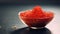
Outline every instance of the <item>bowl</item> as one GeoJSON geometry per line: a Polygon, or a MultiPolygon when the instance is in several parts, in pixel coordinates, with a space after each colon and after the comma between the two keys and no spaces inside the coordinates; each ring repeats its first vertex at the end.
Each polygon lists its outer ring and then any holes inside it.
{"type": "Polygon", "coordinates": [[[19,18],[22,22],[23,23],[29,27],[33,29],[39,29],[43,28],[49,23],[51,23],[49,22],[53,19],[54,15],[52,12],[48,12],[51,13],[50,16],[51,17],[39,18],[30,18],[24,17],[20,15],[22,12],[19,12],[18,17],[19,15],[19,18]]]}

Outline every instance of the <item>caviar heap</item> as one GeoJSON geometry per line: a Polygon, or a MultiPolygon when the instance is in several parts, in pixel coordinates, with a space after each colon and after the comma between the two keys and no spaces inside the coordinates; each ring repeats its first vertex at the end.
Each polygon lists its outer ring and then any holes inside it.
{"type": "Polygon", "coordinates": [[[52,12],[47,12],[43,10],[42,9],[40,6],[35,6],[32,10],[28,10],[24,11],[19,14],[19,18],[20,18],[30,27],[43,27],[47,24],[52,20],[54,15],[53,14],[52,12]]]}

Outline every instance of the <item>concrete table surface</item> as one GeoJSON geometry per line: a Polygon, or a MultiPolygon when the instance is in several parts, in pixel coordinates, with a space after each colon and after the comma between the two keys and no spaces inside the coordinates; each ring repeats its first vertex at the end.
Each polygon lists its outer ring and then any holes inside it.
{"type": "MultiPolygon", "coordinates": [[[[19,20],[18,15],[19,12],[22,11],[29,9],[31,9],[36,5],[15,5],[17,6],[13,5],[14,6],[0,6],[0,34],[10,34],[12,31],[17,30],[28,26],[25,25],[19,20]]],[[[54,19],[48,24],[47,24],[46,28],[48,28],[51,32],[53,34],[60,34],[60,6],[55,6],[45,5],[41,5],[44,10],[46,11],[50,11],[54,12],[54,19]]]]}

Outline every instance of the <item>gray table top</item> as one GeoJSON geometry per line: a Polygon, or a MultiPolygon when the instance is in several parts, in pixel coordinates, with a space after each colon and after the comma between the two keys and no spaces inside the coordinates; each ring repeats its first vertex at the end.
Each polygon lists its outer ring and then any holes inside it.
{"type": "MultiPolygon", "coordinates": [[[[19,12],[22,11],[29,9],[33,9],[31,8],[35,6],[36,5],[24,5],[20,6],[19,4],[19,7],[18,5],[14,6],[0,6],[0,34],[11,34],[9,33],[15,30],[17,30],[28,26],[25,25],[19,20],[18,15],[19,12]]],[[[54,16],[55,14],[54,19],[45,27],[48,28],[51,32],[53,34],[60,34],[60,22],[59,24],[60,20],[60,6],[46,6],[42,5],[42,8],[47,11],[51,11],[54,12],[54,16]]]]}

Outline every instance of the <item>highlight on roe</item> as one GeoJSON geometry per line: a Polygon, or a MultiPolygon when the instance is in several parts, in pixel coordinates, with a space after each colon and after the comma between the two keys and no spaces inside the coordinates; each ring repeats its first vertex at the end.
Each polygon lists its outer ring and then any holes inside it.
{"type": "Polygon", "coordinates": [[[30,27],[43,27],[47,24],[52,20],[54,16],[53,12],[45,12],[44,9],[43,11],[41,6],[40,6],[36,6],[31,10],[27,10],[19,13],[19,18],[24,21],[24,23],[28,25],[30,27]]]}

